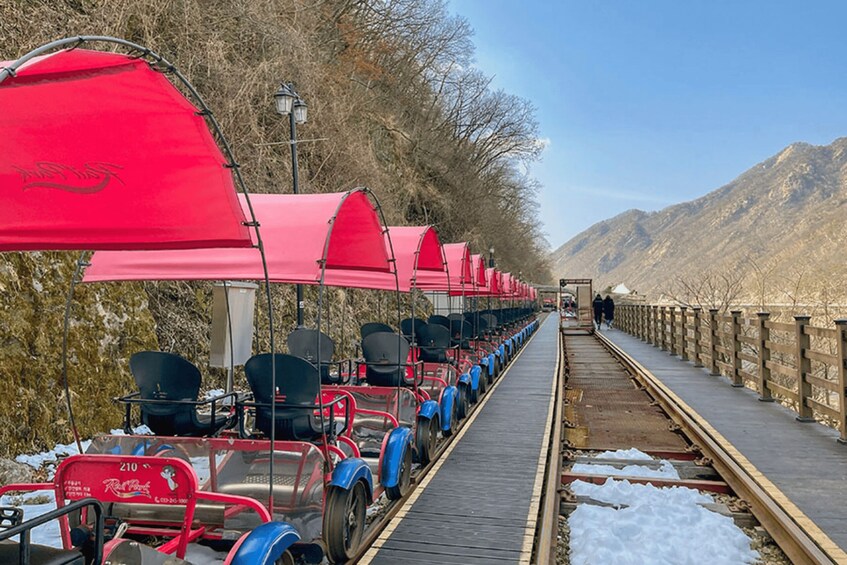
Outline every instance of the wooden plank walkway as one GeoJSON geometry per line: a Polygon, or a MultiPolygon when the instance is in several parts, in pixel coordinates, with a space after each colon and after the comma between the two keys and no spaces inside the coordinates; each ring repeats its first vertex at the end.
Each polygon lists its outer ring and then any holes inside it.
{"type": "Polygon", "coordinates": [[[842,549],[847,549],[847,446],[837,443],[838,432],[821,424],[796,422],[796,413],[776,403],[760,402],[755,392],[745,388],[734,388],[726,377],[710,376],[706,369],[695,368],[691,362],[686,362],[621,331],[611,330],[603,334],[651,372],[730,442],[808,518],[842,549]]]}
{"type": "Polygon", "coordinates": [[[362,560],[362,564],[389,565],[428,563],[482,564],[529,563],[545,462],[542,457],[548,443],[558,350],[557,316],[548,316],[496,385],[447,451],[362,560]]]}

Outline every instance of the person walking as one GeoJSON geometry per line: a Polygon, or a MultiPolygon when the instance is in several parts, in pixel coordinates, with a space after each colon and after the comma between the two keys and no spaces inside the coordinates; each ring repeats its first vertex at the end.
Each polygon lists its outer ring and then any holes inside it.
{"type": "Polygon", "coordinates": [[[607,295],[603,302],[603,310],[605,321],[606,321],[607,329],[611,329],[613,324],[614,316],[615,305],[613,300],[610,295],[607,295]]]}
{"type": "Polygon", "coordinates": [[[600,330],[602,320],[604,305],[604,301],[600,294],[598,293],[592,303],[594,316],[594,321],[596,329],[600,330]]]}

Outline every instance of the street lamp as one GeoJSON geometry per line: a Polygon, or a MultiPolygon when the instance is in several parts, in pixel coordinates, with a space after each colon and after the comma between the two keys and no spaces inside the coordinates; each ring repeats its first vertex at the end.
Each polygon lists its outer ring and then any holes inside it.
{"type": "MultiPolygon", "coordinates": [[[[307,119],[307,104],[296,92],[292,83],[281,83],[279,88],[274,95],[276,110],[278,114],[289,117],[290,133],[290,140],[292,160],[293,190],[294,194],[299,194],[299,182],[297,148],[296,125],[305,123],[307,119]]],[[[297,316],[297,328],[304,326],[304,305],[302,285],[298,284],[296,288],[297,316]]]]}

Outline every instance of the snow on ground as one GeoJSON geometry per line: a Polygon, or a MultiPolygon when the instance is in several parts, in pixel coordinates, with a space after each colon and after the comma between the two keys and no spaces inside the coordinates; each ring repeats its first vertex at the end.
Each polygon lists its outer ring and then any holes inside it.
{"type": "MultiPolygon", "coordinates": [[[[620,476],[654,478],[680,479],[679,475],[670,462],[666,460],[660,460],[660,467],[656,469],[640,465],[628,465],[621,468],[614,467],[610,465],[574,464],[571,472],[583,474],[596,474],[606,476],[620,476]]],[[[602,459],[636,460],[654,461],[650,456],[632,447],[632,449],[627,450],[607,451],[597,455],[595,458],[602,459]]]]}
{"type": "MultiPolygon", "coordinates": [[[[21,495],[5,495],[0,498],[0,506],[17,506],[23,508],[25,520],[39,516],[56,509],[55,496],[52,491],[38,491],[21,495]]],[[[57,547],[61,547],[61,541],[58,521],[54,520],[32,530],[31,537],[32,543],[57,547]]]]}
{"type": "MultiPolygon", "coordinates": [[[[706,563],[711,565],[753,563],[759,558],[758,552],[750,549],[750,540],[731,518],[708,510],[700,504],[713,502],[712,497],[685,487],[658,488],[651,485],[632,484],[628,481],[609,478],[603,485],[596,485],[576,480],[571,486],[574,494],[617,506],[607,507],[580,503],[567,519],[570,532],[570,564],[575,565],[667,565],[692,565],[706,563]]],[[[605,459],[650,459],[646,455],[629,450],[622,452],[607,452],[596,456],[605,459]]],[[[596,466],[584,465],[594,473],[601,472],[596,466]]]]}
{"type": "MultiPolygon", "coordinates": [[[[55,497],[53,491],[36,491],[18,495],[5,495],[0,498],[0,506],[17,506],[24,509],[24,520],[39,516],[56,508],[55,497]]],[[[48,480],[52,480],[59,460],[79,452],[75,443],[57,445],[51,450],[35,454],[26,454],[16,457],[17,462],[28,465],[38,470],[43,468],[47,470],[48,480]]],[[[53,521],[33,530],[30,538],[33,543],[57,547],[61,547],[58,521],[53,521]]],[[[148,427],[143,425],[133,429],[133,433],[137,435],[147,435],[152,433],[148,427]]],[[[113,435],[124,435],[124,431],[120,429],[114,429],[109,432],[113,435]]],[[[91,440],[81,441],[84,452],[90,446],[91,440]]]]}
{"type": "MultiPolygon", "coordinates": [[[[46,468],[48,472],[48,480],[52,480],[57,462],[65,457],[79,453],[76,443],[74,442],[67,444],[58,444],[51,450],[35,454],[25,454],[19,455],[14,459],[19,463],[26,464],[37,470],[46,468]]],[[[133,428],[133,435],[151,435],[152,431],[145,425],[133,428]]],[[[81,442],[83,453],[89,448],[92,440],[85,440],[81,442]]],[[[121,429],[111,429],[110,435],[125,435],[125,432],[121,429]]]]}

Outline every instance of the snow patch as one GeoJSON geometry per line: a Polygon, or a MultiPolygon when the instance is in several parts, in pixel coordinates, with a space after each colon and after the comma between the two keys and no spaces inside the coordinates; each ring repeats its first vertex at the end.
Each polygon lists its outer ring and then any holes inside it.
{"type": "Polygon", "coordinates": [[[576,481],[571,486],[573,493],[607,503],[625,506],[625,508],[603,507],[580,503],[568,519],[570,530],[570,561],[572,565],[615,564],[662,565],[670,563],[681,565],[708,563],[712,565],[753,563],[759,559],[759,553],[750,549],[750,540],[731,518],[710,511],[699,504],[713,501],[711,497],[685,487],[658,488],[651,485],[631,484],[627,481],[609,478],[602,486],[576,481]]]}
{"type": "MultiPolygon", "coordinates": [[[[614,467],[610,465],[599,465],[579,463],[573,465],[572,472],[576,473],[608,476],[677,479],[681,478],[671,462],[662,459],[658,469],[640,465],[627,465],[622,468],[614,467]]],[[[607,451],[593,457],[597,459],[654,461],[652,457],[637,449],[633,448],[627,450],[607,451]]]]}

